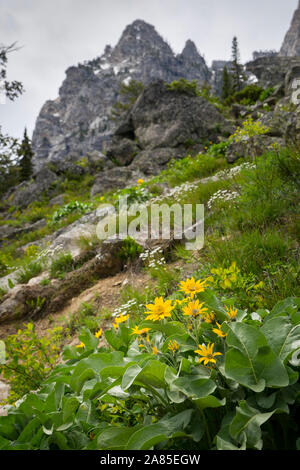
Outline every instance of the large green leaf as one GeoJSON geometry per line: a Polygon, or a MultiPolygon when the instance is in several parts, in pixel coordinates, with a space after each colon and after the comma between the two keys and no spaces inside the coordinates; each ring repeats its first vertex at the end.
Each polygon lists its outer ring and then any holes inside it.
{"type": "Polygon", "coordinates": [[[123,390],[125,391],[130,388],[130,387],[138,376],[142,370],[142,368],[137,364],[133,364],[135,365],[130,366],[125,372],[122,379],[122,383],[121,385],[123,390]]]}
{"type": "Polygon", "coordinates": [[[94,370],[92,368],[88,368],[84,370],[79,374],[73,374],[71,382],[71,388],[78,394],[79,394],[82,388],[85,383],[86,382],[94,378],[95,374],[94,370]]]}
{"type": "Polygon", "coordinates": [[[29,422],[22,431],[19,436],[16,442],[24,442],[22,443],[30,442],[32,438],[35,434],[37,430],[41,427],[41,423],[39,418],[36,417],[32,419],[29,422]]]}
{"type": "Polygon", "coordinates": [[[261,426],[267,421],[271,418],[275,411],[263,413],[249,406],[246,401],[242,401],[236,409],[236,415],[233,420],[230,426],[230,433],[233,438],[238,440],[243,433],[245,433],[247,441],[247,448],[261,450],[263,443],[261,439],[261,426]]]}
{"type": "Polygon", "coordinates": [[[212,380],[205,378],[194,376],[189,375],[189,376],[180,377],[174,380],[172,384],[172,390],[176,387],[178,391],[185,394],[188,398],[193,399],[197,399],[206,397],[215,391],[216,385],[212,380]]]}
{"type": "Polygon", "coordinates": [[[289,380],[287,372],[281,360],[277,357],[268,344],[266,339],[262,332],[252,326],[242,323],[230,323],[228,329],[227,344],[232,348],[226,353],[225,362],[225,375],[229,378],[257,392],[263,391],[266,386],[271,387],[284,387],[289,384],[289,380]]]}
{"type": "Polygon", "coordinates": [[[93,335],[92,334],[89,329],[85,328],[81,328],[83,329],[80,331],[79,337],[80,341],[82,341],[87,349],[95,349],[97,346],[99,342],[99,340],[93,335]]]}
{"type": "Polygon", "coordinates": [[[156,360],[152,360],[147,362],[143,368],[136,364],[128,368],[124,374],[122,381],[122,386],[123,390],[127,390],[133,383],[137,383],[142,384],[147,387],[150,386],[156,388],[165,388],[165,379],[164,381],[165,371],[167,366],[163,363],[156,360]]]}
{"type": "Polygon", "coordinates": [[[222,407],[226,405],[226,398],[225,398],[221,400],[216,397],[212,395],[210,395],[205,397],[194,400],[194,402],[198,409],[203,410],[207,408],[217,408],[222,407]]]}
{"type": "Polygon", "coordinates": [[[230,426],[234,417],[234,412],[230,412],[226,414],[222,421],[221,429],[216,437],[216,445],[218,450],[246,450],[246,435],[244,434],[240,436],[240,442],[234,440],[230,432],[230,426]]]}
{"type": "Polygon", "coordinates": [[[300,298],[290,297],[279,302],[275,305],[268,317],[269,318],[276,316],[288,315],[294,313],[298,310],[300,310],[300,298]]]}
{"type": "Polygon", "coordinates": [[[121,427],[110,427],[105,429],[101,432],[97,438],[98,449],[103,450],[109,449],[110,450],[120,450],[125,449],[130,438],[136,431],[140,429],[141,426],[135,427],[127,427],[123,426],[121,427]]]}
{"type": "Polygon", "coordinates": [[[194,410],[186,410],[171,418],[167,418],[162,420],[158,423],[145,426],[141,429],[135,432],[130,438],[127,444],[126,450],[148,450],[158,443],[173,437],[186,436],[186,429],[191,420],[194,410]]]}
{"type": "Polygon", "coordinates": [[[112,329],[105,331],[104,335],[107,341],[110,345],[111,347],[117,351],[122,351],[125,353],[127,352],[129,344],[131,338],[130,333],[130,329],[125,326],[124,324],[120,324],[119,328],[116,330],[112,329]]]}
{"type": "Polygon", "coordinates": [[[74,397],[63,397],[62,405],[63,419],[64,424],[70,420],[74,421],[75,417],[75,414],[80,404],[78,400],[74,397]]]}
{"type": "Polygon", "coordinates": [[[0,436],[0,450],[8,450],[11,446],[11,441],[0,436]]]}
{"type": "Polygon", "coordinates": [[[280,317],[277,316],[265,322],[261,329],[274,353],[283,361],[287,360],[293,352],[300,348],[300,323],[295,325],[293,324],[288,316],[280,317]]]}
{"type": "Polygon", "coordinates": [[[139,328],[151,328],[152,331],[158,331],[163,333],[166,337],[170,337],[174,335],[186,335],[186,328],[180,322],[172,321],[165,323],[157,323],[149,321],[143,321],[139,326],[139,328]]]}
{"type": "Polygon", "coordinates": [[[205,302],[205,306],[214,311],[220,321],[224,321],[229,319],[228,318],[224,305],[211,289],[206,289],[205,291],[199,294],[198,293],[198,297],[201,302],[205,302]]]}

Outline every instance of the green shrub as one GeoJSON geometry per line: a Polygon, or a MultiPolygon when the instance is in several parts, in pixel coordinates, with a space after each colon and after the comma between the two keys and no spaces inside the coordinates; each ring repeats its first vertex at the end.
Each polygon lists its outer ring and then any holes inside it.
{"type": "Polygon", "coordinates": [[[272,87],[270,87],[262,91],[259,97],[259,101],[263,102],[264,101],[268,98],[274,93],[274,88],[272,87]]]}
{"type": "Polygon", "coordinates": [[[228,140],[217,144],[214,144],[210,146],[207,153],[211,155],[221,157],[225,157],[229,144],[228,140]]]}
{"type": "Polygon", "coordinates": [[[199,154],[195,157],[189,156],[179,160],[171,160],[167,169],[162,171],[156,181],[166,181],[173,186],[183,183],[187,181],[191,181],[209,176],[216,172],[217,170],[222,169],[228,166],[226,162],[223,158],[213,158],[211,155],[199,154]]]}
{"type": "Polygon", "coordinates": [[[75,213],[79,215],[85,214],[85,213],[90,211],[93,209],[93,205],[89,203],[85,203],[77,201],[73,201],[65,205],[56,211],[53,215],[51,219],[51,224],[55,224],[56,223],[65,217],[70,215],[71,214],[75,213]]]}
{"type": "Polygon", "coordinates": [[[132,187],[128,188],[124,188],[126,189],[119,190],[113,194],[113,199],[117,205],[119,202],[119,197],[127,197],[127,202],[128,206],[129,206],[135,203],[141,203],[146,201],[149,199],[150,195],[146,188],[136,187],[132,187]]]}
{"type": "Polygon", "coordinates": [[[259,99],[264,90],[263,88],[255,84],[252,84],[245,86],[242,90],[235,93],[234,95],[234,99],[235,101],[244,105],[252,105],[256,103],[259,99]]]}
{"type": "Polygon", "coordinates": [[[247,106],[253,105],[257,103],[258,100],[262,102],[266,100],[274,92],[274,88],[269,88],[265,89],[255,84],[251,84],[246,86],[240,91],[234,94],[233,99],[234,101],[247,106]]]}
{"type": "Polygon", "coordinates": [[[118,254],[118,257],[125,262],[130,261],[132,262],[136,260],[143,250],[141,246],[133,239],[129,237],[127,237],[123,242],[122,246],[118,254]]]}
{"type": "Polygon", "coordinates": [[[24,266],[18,274],[16,279],[18,283],[25,284],[27,284],[32,278],[36,277],[43,272],[43,265],[42,261],[36,260],[38,261],[33,261],[29,262],[25,267],[24,266]]]}
{"type": "Polygon", "coordinates": [[[8,403],[13,403],[27,393],[37,389],[45,378],[47,378],[57,361],[63,336],[63,331],[60,327],[47,331],[47,335],[41,338],[38,336],[32,323],[28,323],[23,330],[19,329],[17,333],[9,336],[5,339],[6,355],[6,360],[4,364],[0,364],[0,372],[10,385],[10,391],[8,399],[8,403]]]}
{"type": "Polygon", "coordinates": [[[168,91],[176,92],[190,95],[191,96],[199,96],[198,80],[187,81],[187,80],[183,78],[179,78],[178,80],[174,80],[174,81],[170,83],[166,83],[165,85],[168,91]]]}
{"type": "MultiPolygon", "coordinates": [[[[149,310],[144,312],[145,320],[136,325],[128,316],[120,318],[115,326],[104,333],[109,348],[99,348],[99,339],[84,327],[79,336],[81,344],[76,347],[67,346],[64,351],[65,363],[55,368],[37,393],[29,393],[17,407],[8,410],[8,417],[0,417],[1,449],[98,450],[203,450],[297,450],[299,437],[297,419],[299,404],[299,383],[300,299],[288,298],[274,306],[271,311],[262,309],[252,313],[220,300],[211,289],[199,288],[204,283],[198,279],[194,281],[197,292],[194,299],[202,304],[187,304],[181,291],[174,292],[170,299],[156,299],[152,307],[160,305],[156,319],[149,320],[149,310]]],[[[183,291],[188,291],[188,280],[182,284],[183,291]]]]}
{"type": "Polygon", "coordinates": [[[99,328],[99,318],[97,318],[97,312],[94,306],[86,302],[81,305],[79,310],[74,314],[69,316],[67,323],[67,327],[72,335],[76,333],[80,328],[85,327],[89,328],[94,334],[99,328]]]}
{"type": "Polygon", "coordinates": [[[62,254],[52,261],[50,269],[50,274],[52,278],[57,278],[61,275],[65,273],[67,273],[73,270],[74,266],[74,261],[71,254],[69,253],[62,253],[62,254]]]}

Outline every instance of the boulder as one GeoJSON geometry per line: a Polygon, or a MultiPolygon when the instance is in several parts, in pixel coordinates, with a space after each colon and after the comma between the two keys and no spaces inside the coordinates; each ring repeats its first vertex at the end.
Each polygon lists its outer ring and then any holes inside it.
{"type": "Polygon", "coordinates": [[[177,149],[167,148],[156,148],[142,151],[141,150],[135,158],[130,168],[135,169],[140,171],[146,175],[158,175],[161,171],[172,158],[182,158],[186,152],[181,152],[177,149]]]}
{"type": "Polygon", "coordinates": [[[47,225],[46,219],[42,219],[32,224],[25,224],[23,227],[19,228],[13,227],[8,225],[0,226],[0,243],[2,241],[1,240],[10,239],[14,239],[23,235],[30,232],[39,230],[47,225]]]}
{"type": "Polygon", "coordinates": [[[37,200],[45,193],[51,191],[51,186],[59,180],[58,176],[52,171],[46,167],[43,167],[42,169],[33,175],[33,179],[22,183],[15,188],[6,195],[5,195],[3,199],[7,199],[10,204],[22,208],[26,207],[33,202],[37,200]]]}
{"type": "Polygon", "coordinates": [[[113,189],[121,189],[131,185],[135,184],[138,179],[143,176],[132,168],[124,167],[117,167],[103,172],[98,175],[91,190],[91,196],[97,195],[113,189]]]}
{"type": "Polygon", "coordinates": [[[107,157],[112,160],[112,162],[118,165],[122,166],[126,166],[130,164],[138,152],[139,148],[136,143],[132,140],[125,138],[121,139],[116,136],[113,140],[111,145],[107,151],[107,157]]]}
{"type": "Polygon", "coordinates": [[[92,284],[93,280],[108,277],[114,275],[122,270],[125,261],[119,256],[124,241],[115,239],[116,240],[107,240],[102,243],[101,247],[96,256],[92,259],[88,261],[80,268],[67,274],[63,280],[54,280],[49,286],[33,285],[18,285],[8,292],[2,299],[0,306],[0,323],[5,323],[17,321],[23,319],[32,319],[56,312],[60,310],[67,304],[69,300],[78,295],[92,284]]]}
{"type": "Polygon", "coordinates": [[[253,138],[245,138],[239,142],[233,142],[229,145],[227,150],[226,157],[228,163],[233,163],[241,158],[253,158],[261,155],[265,152],[272,149],[275,143],[276,144],[281,146],[284,145],[284,140],[279,137],[271,137],[267,135],[263,135],[253,138]]]}
{"type": "Polygon", "coordinates": [[[163,81],[158,81],[147,86],[138,99],[128,117],[129,123],[132,127],[132,131],[139,145],[143,149],[166,148],[176,148],[181,145],[184,146],[188,140],[203,141],[206,139],[214,140],[222,131],[222,129],[228,128],[228,123],[215,106],[203,98],[176,91],[168,91],[163,81]]]}
{"type": "Polygon", "coordinates": [[[288,123],[292,120],[293,116],[292,112],[283,111],[279,111],[273,112],[269,112],[265,114],[260,118],[260,122],[265,126],[269,128],[267,135],[273,137],[284,137],[288,123]]]}

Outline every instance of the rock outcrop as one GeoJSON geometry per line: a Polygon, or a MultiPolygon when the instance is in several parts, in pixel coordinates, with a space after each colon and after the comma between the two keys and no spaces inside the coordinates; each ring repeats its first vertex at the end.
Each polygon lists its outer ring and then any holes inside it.
{"type": "Polygon", "coordinates": [[[300,56],[300,2],[299,0],[298,7],[295,12],[289,29],[284,39],[280,52],[280,56],[286,56],[291,57],[300,56]]]}
{"type": "Polygon", "coordinates": [[[100,173],[92,190],[92,195],[102,192],[113,187],[125,187],[131,179],[145,175],[157,175],[172,158],[179,159],[187,154],[187,145],[191,145],[196,151],[202,150],[208,141],[218,141],[217,137],[225,133],[229,133],[234,130],[231,125],[218,110],[215,106],[203,97],[194,96],[178,91],[169,91],[163,81],[157,81],[146,87],[124,120],[116,130],[112,140],[112,144],[108,147],[107,154],[113,161],[118,162],[120,167],[100,173]]]}
{"type": "Polygon", "coordinates": [[[100,159],[102,150],[106,142],[110,140],[115,125],[109,118],[112,105],[120,98],[119,91],[122,83],[128,84],[133,79],[147,84],[156,79],[161,79],[167,82],[183,77],[189,80],[196,79],[201,83],[210,79],[210,72],[203,58],[192,41],[187,42],[181,54],[175,55],[170,47],[156,31],[154,27],[140,20],[136,20],[131,25],[127,26],[115,48],[107,46],[103,55],[91,61],[71,67],[66,72],[66,78],[59,91],[59,97],[53,101],[47,101],[43,107],[37,119],[32,141],[35,154],[34,161],[36,169],[40,168],[46,163],[50,162],[55,164],[67,158],[76,161],[92,152],[98,152],[100,159]]]}
{"type": "Polygon", "coordinates": [[[286,74],[295,66],[300,65],[300,57],[282,57],[274,55],[264,57],[260,57],[253,61],[246,63],[246,70],[254,75],[257,79],[260,86],[266,87],[273,87],[285,81],[286,74]]]}

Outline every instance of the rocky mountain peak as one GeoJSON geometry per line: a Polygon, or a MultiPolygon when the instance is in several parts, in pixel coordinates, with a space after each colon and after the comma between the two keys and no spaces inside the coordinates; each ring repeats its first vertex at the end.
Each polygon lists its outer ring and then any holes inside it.
{"type": "Polygon", "coordinates": [[[286,35],[282,46],[280,52],[280,56],[286,56],[291,57],[300,56],[300,0],[298,6],[295,12],[289,29],[286,35]]]}
{"type": "Polygon", "coordinates": [[[174,54],[173,53],[170,47],[157,32],[153,26],[142,20],[138,19],[126,27],[120,39],[113,52],[113,57],[123,56],[124,57],[132,56],[136,57],[148,53],[158,51],[170,55],[174,54]]]}
{"type": "Polygon", "coordinates": [[[194,42],[190,40],[187,40],[184,48],[181,54],[179,55],[183,58],[187,59],[192,60],[195,62],[200,61],[198,60],[203,61],[203,59],[201,55],[200,55],[194,42]]]}
{"type": "Polygon", "coordinates": [[[59,90],[59,98],[45,103],[37,119],[32,141],[35,154],[34,163],[37,170],[49,163],[60,166],[61,162],[71,161],[76,162],[92,152],[100,155],[111,139],[114,128],[114,122],[110,119],[111,109],[113,105],[120,97],[119,93],[121,84],[129,84],[131,80],[141,81],[146,85],[158,79],[169,82],[182,77],[188,80],[197,80],[200,84],[210,80],[211,74],[205,62],[192,41],[188,40],[183,51],[180,55],[175,55],[168,43],[161,37],[154,27],[142,20],[138,19],[126,27],[116,47],[106,46],[103,54],[96,59],[68,68],[65,79],[59,90]]]}

